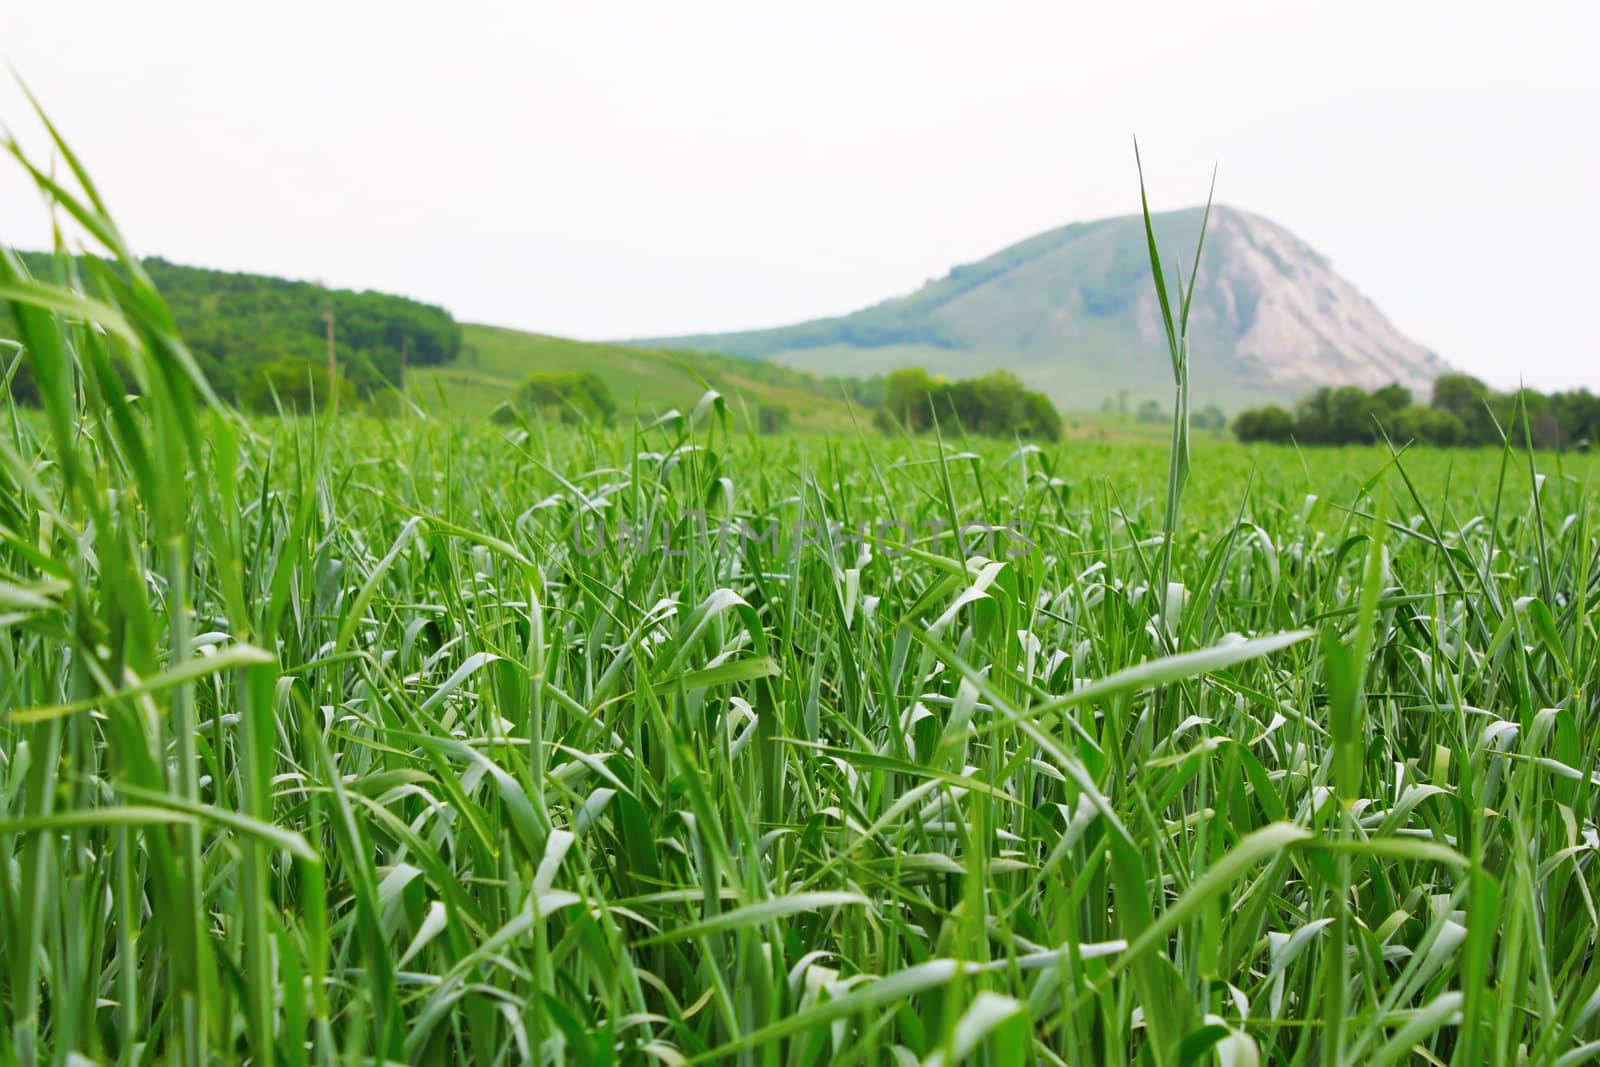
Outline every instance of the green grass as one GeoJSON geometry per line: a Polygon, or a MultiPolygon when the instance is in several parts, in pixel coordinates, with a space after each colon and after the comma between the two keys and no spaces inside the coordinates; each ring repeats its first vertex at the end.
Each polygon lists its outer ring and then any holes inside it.
{"type": "Polygon", "coordinates": [[[246,422],[216,405],[92,189],[75,194],[37,179],[127,271],[53,285],[0,256],[0,295],[16,313],[45,409],[6,413],[0,461],[0,1052],[4,1062],[746,1064],[1578,1064],[1600,1049],[1595,913],[1600,589],[1593,460],[1505,451],[1259,450],[1197,442],[1177,508],[1168,446],[1075,441],[1048,449],[882,437],[753,438],[734,429],[725,404],[639,430],[499,429],[455,418],[246,422]],[[934,525],[1016,524],[1026,537],[964,548],[934,525]],[[694,536],[700,514],[749,526],[766,537],[694,536]],[[595,540],[597,516],[635,538],[595,540]]]}
{"type": "Polygon", "coordinates": [[[528,375],[535,372],[592,370],[606,380],[623,410],[652,418],[673,409],[688,413],[710,385],[720,390],[740,421],[764,402],[788,406],[796,430],[848,431],[859,421],[870,425],[871,412],[858,410],[853,417],[849,406],[821,382],[786,368],[708,354],[679,354],[612,344],[577,341],[470,323],[464,327],[464,354],[451,364],[414,371],[410,387],[420,403],[432,409],[457,415],[480,416],[511,397],[528,375]]]}

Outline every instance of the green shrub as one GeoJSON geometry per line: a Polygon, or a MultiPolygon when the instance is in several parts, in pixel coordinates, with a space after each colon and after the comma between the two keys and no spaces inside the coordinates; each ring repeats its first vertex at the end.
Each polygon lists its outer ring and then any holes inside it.
{"type": "Polygon", "coordinates": [[[599,375],[591,371],[537,372],[525,379],[517,394],[517,406],[530,413],[553,412],[564,422],[573,423],[590,422],[609,423],[617,411],[617,406],[609,387],[599,375]]]}

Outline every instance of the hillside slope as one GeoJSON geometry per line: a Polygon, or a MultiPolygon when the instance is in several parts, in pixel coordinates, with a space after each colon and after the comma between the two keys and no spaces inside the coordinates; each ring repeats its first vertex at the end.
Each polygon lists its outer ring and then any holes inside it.
{"type": "MultiPolygon", "coordinates": [[[[152,257],[142,263],[173,312],[181,333],[212,385],[228,400],[242,400],[258,370],[279,360],[306,361],[319,377],[326,358],[325,310],[334,311],[336,352],[340,370],[362,393],[381,394],[404,376],[409,394],[425,408],[482,417],[510,398],[529,375],[541,371],[595,371],[606,381],[622,410],[650,417],[674,408],[689,411],[706,390],[700,378],[722,393],[739,421],[762,405],[782,405],[796,429],[848,430],[855,424],[843,392],[865,401],[862,382],[829,382],[793,368],[711,353],[668,352],[563,339],[490,326],[458,324],[446,310],[392,294],[331,289],[320,284],[263,275],[196,268],[152,257]]],[[[52,278],[61,267],[50,255],[23,253],[24,263],[37,277],[52,278]]],[[[11,381],[10,394],[27,404],[37,400],[31,376],[25,365],[11,381]]],[[[13,327],[0,305],[0,340],[13,336],[13,327]]],[[[858,411],[859,419],[870,423],[870,412],[858,411]]],[[[0,377],[8,366],[0,359],[0,377]]]]}
{"type": "MultiPolygon", "coordinates": [[[[461,357],[450,363],[417,371],[411,377],[412,394],[427,407],[441,404],[452,412],[479,416],[511,398],[525,377],[536,372],[593,371],[606,381],[622,410],[650,416],[674,408],[688,412],[705,392],[696,374],[723,395],[738,420],[762,403],[785,405],[795,429],[848,430],[853,424],[850,408],[828,383],[790,368],[712,354],[650,350],[637,347],[578,341],[477,324],[465,324],[461,357]]],[[[870,412],[857,410],[856,417],[870,425],[870,412]]]]}
{"type": "MultiPolygon", "coordinates": [[[[1107,395],[1126,388],[1138,397],[1168,397],[1171,379],[1140,216],[1128,216],[1063,226],[961,267],[913,292],[852,314],[768,330],[655,339],[640,344],[696,348],[776,361],[821,373],[873,374],[911,363],[956,376],[1007,366],[1068,409],[1094,407],[1107,395]]],[[[1270,397],[1294,397],[1315,386],[1353,384],[1374,387],[1396,380],[1418,391],[1449,368],[1439,357],[1400,333],[1369,300],[1333,270],[1328,260],[1280,225],[1245,211],[1219,206],[1212,211],[1191,325],[1193,344],[1192,386],[1197,400],[1234,405],[1270,397]]],[[[1190,261],[1203,212],[1197,208],[1155,215],[1154,224],[1171,272],[1190,261]]]]}

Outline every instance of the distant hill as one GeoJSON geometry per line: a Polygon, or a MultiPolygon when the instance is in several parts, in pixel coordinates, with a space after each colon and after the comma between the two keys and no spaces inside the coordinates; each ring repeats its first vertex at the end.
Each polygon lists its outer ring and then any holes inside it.
{"type": "Polygon", "coordinates": [[[857,422],[870,427],[871,413],[859,409],[853,417],[843,393],[847,387],[863,402],[872,402],[864,383],[828,382],[806,372],[715,354],[653,350],[631,346],[584,342],[477,324],[465,324],[461,357],[448,364],[422,370],[412,376],[411,393],[421,404],[469,415],[485,414],[510,397],[530,373],[560,371],[593,371],[605,380],[623,411],[652,416],[674,408],[687,413],[706,391],[696,375],[722,394],[738,419],[763,403],[785,405],[795,430],[850,430],[857,422]]]}
{"type": "MultiPolygon", "coordinates": [[[[877,405],[882,382],[833,381],[777,364],[764,364],[725,355],[582,342],[488,326],[459,324],[444,309],[386,293],[330,289],[317,283],[191,267],[152,257],[143,264],[173,313],[184,339],[219,395],[238,402],[251,393],[250,383],[260,368],[280,360],[308,361],[319,376],[326,359],[325,309],[334,311],[336,352],[341,372],[359,393],[380,394],[401,381],[403,364],[409,393],[423,405],[480,417],[511,397],[529,375],[543,371],[595,371],[607,382],[622,410],[651,417],[673,408],[689,411],[706,390],[700,378],[723,394],[738,419],[765,404],[786,407],[790,424],[798,429],[847,430],[856,424],[845,395],[862,408],[877,405]]],[[[48,254],[23,253],[28,270],[41,277],[52,278],[58,266],[48,254]]],[[[32,402],[32,380],[23,366],[11,386],[14,397],[32,402]]],[[[12,327],[0,303],[0,338],[12,336],[12,327]]],[[[857,415],[870,425],[870,412],[857,415]]]]}
{"type": "MultiPolygon", "coordinates": [[[[1150,276],[1145,232],[1139,215],[1070,224],[1023,241],[904,295],[851,314],[767,330],[649,339],[639,345],[702,349],[781,363],[819,373],[875,374],[909,364],[957,377],[1006,366],[1067,409],[1093,408],[1124,388],[1136,399],[1170,397],[1171,373],[1150,276]]],[[[1280,225],[1245,211],[1221,206],[1212,210],[1191,324],[1193,355],[1191,382],[1195,400],[1233,407],[1260,400],[1293,398],[1319,385],[1357,384],[1373,388],[1395,380],[1424,394],[1433,378],[1450,369],[1438,356],[1401,334],[1370,301],[1334,271],[1328,260],[1280,225]]],[[[1155,215],[1153,222],[1171,273],[1189,266],[1203,212],[1197,208],[1155,215]]]]}

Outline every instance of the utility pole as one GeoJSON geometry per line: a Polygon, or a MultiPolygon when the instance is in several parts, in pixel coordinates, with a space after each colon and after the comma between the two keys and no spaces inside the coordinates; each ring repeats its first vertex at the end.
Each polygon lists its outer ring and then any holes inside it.
{"type": "Polygon", "coordinates": [[[334,334],[334,313],[331,307],[324,309],[323,316],[326,326],[326,331],[328,358],[328,391],[330,408],[333,413],[337,414],[338,403],[337,382],[337,371],[334,334]]]}

